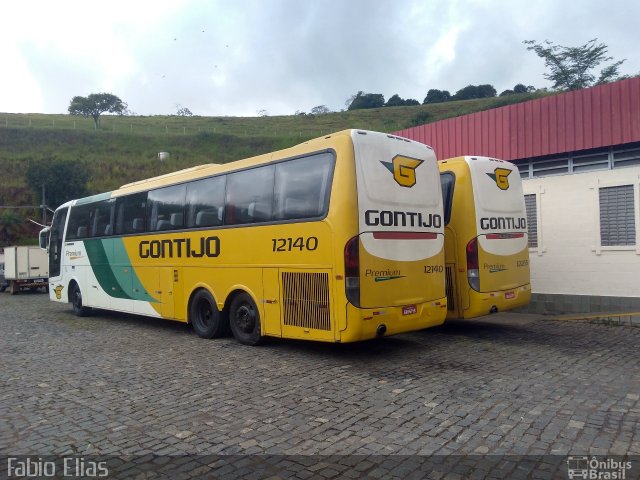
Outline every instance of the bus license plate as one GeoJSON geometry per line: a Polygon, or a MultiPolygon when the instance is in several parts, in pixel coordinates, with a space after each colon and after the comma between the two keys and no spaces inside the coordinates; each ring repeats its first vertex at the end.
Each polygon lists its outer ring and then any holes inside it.
{"type": "Polygon", "coordinates": [[[515,292],[506,292],[505,294],[505,298],[507,299],[511,299],[515,298],[515,292]]]}
{"type": "Polygon", "coordinates": [[[402,314],[405,315],[409,315],[416,314],[417,312],[417,306],[415,305],[412,305],[408,306],[404,306],[402,310],[402,314]]]}

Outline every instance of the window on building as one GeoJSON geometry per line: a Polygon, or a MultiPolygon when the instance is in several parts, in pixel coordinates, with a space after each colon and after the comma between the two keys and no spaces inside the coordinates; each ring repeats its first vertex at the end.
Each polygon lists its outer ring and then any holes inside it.
{"type": "Polygon", "coordinates": [[[537,217],[537,200],[535,194],[526,194],[525,197],[525,203],[527,215],[528,237],[528,248],[538,248],[537,217]]]}
{"type": "Polygon", "coordinates": [[[526,162],[519,162],[515,165],[518,167],[520,175],[522,179],[526,179],[530,177],[530,164],[527,160],[526,162]]]}
{"type": "Polygon", "coordinates": [[[602,246],[634,246],[636,242],[634,197],[634,189],[633,185],[619,185],[621,186],[604,187],[599,189],[600,215],[600,234],[602,246]]]}
{"type": "Polygon", "coordinates": [[[630,166],[640,165],[640,147],[635,149],[629,149],[617,151],[613,151],[613,167],[616,168],[630,166]]]}
{"type": "Polygon", "coordinates": [[[594,170],[607,169],[609,168],[609,156],[608,152],[603,152],[594,154],[578,156],[574,156],[572,160],[573,172],[577,173],[594,170]]]}
{"type": "Polygon", "coordinates": [[[550,175],[563,174],[569,173],[569,158],[561,158],[557,159],[538,161],[533,161],[533,177],[538,177],[550,175]]]}

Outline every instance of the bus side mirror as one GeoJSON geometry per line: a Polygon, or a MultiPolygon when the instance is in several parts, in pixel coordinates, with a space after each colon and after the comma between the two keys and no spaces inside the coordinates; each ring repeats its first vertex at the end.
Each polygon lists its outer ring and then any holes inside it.
{"type": "Polygon", "coordinates": [[[39,234],[39,247],[44,250],[47,250],[49,237],[50,229],[50,227],[46,227],[40,231],[39,234]]]}

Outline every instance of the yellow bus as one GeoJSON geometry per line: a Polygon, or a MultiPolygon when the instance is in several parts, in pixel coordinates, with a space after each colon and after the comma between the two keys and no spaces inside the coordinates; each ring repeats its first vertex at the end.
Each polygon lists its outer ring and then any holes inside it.
{"type": "Polygon", "coordinates": [[[531,296],[526,211],[520,175],[517,167],[511,163],[493,158],[474,156],[464,156],[438,162],[442,186],[445,222],[446,285],[448,304],[447,318],[472,318],[515,308],[528,304],[531,296]]]}
{"type": "Polygon", "coordinates": [[[114,191],[68,202],[57,209],[50,228],[41,231],[41,244],[49,243],[51,300],[71,303],[76,314],[87,315],[92,307],[189,322],[198,336],[212,338],[231,332],[240,343],[255,345],[266,336],[333,342],[350,342],[417,330],[443,323],[446,315],[446,295],[444,285],[444,232],[442,196],[435,156],[430,147],[404,138],[370,131],[346,130],[279,151],[223,165],[204,165],[122,186],[114,191]]]}

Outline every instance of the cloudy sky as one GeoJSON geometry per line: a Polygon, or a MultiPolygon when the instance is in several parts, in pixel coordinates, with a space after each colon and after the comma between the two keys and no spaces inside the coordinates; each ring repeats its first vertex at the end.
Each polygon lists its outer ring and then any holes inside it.
{"type": "Polygon", "coordinates": [[[543,77],[544,62],[522,44],[523,39],[548,40],[564,46],[578,46],[595,37],[609,46],[609,54],[617,60],[627,58],[620,71],[626,74],[640,73],[638,20],[640,16],[640,3],[636,0],[536,0],[183,0],[39,1],[24,0],[3,3],[0,19],[0,112],[65,113],[72,96],[109,91],[128,103],[130,110],[140,115],[175,114],[178,104],[199,115],[255,116],[260,109],[272,115],[287,115],[323,104],[333,110],[345,109],[345,100],[358,91],[422,100],[431,87],[454,92],[468,84],[491,83],[499,92],[520,83],[540,87],[551,86],[543,77]]]}

